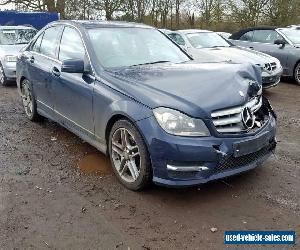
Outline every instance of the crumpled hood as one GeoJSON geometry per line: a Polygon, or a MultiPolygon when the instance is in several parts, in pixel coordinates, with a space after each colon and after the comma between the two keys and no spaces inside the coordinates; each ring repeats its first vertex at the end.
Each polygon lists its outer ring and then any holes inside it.
{"type": "Polygon", "coordinates": [[[0,57],[2,57],[6,55],[15,55],[17,56],[19,54],[20,50],[26,46],[28,45],[26,44],[19,44],[15,45],[0,45],[0,57]]]}
{"type": "MultiPolygon", "coordinates": [[[[195,60],[199,60],[203,61],[202,57],[207,58],[205,57],[210,58],[214,57],[215,61],[218,62],[227,61],[231,61],[237,63],[247,63],[260,64],[262,65],[266,63],[276,62],[279,61],[275,58],[269,55],[260,52],[245,48],[233,46],[234,47],[222,47],[210,48],[192,49],[191,53],[195,60]]],[[[213,59],[208,60],[212,62],[213,59]]]]}
{"type": "Polygon", "coordinates": [[[206,118],[210,118],[211,111],[243,104],[248,100],[249,79],[261,83],[261,73],[258,67],[250,64],[214,63],[207,63],[197,64],[192,61],[190,63],[180,64],[165,64],[134,67],[113,71],[107,71],[103,76],[102,80],[113,88],[136,100],[151,108],[155,108],[161,106],[176,109],[186,113],[194,117],[206,118]],[[242,91],[244,96],[239,93],[242,91]]]}

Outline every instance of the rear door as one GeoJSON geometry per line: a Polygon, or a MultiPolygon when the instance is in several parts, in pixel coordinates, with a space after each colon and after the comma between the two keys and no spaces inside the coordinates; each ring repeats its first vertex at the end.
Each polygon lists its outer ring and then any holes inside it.
{"type": "Polygon", "coordinates": [[[52,93],[52,87],[50,81],[52,65],[57,59],[58,39],[60,35],[61,30],[62,26],[53,26],[45,30],[43,34],[40,35],[33,46],[30,54],[28,59],[30,79],[33,85],[33,90],[36,96],[38,108],[45,112],[47,114],[52,117],[53,115],[53,109],[54,105],[52,93]]]}
{"type": "Polygon", "coordinates": [[[63,31],[61,38],[59,49],[59,60],[52,65],[52,73],[51,78],[53,89],[53,99],[55,102],[54,107],[57,118],[58,121],[74,131],[75,130],[84,135],[90,137],[94,137],[93,108],[93,92],[94,80],[91,72],[83,73],[71,73],[61,72],[61,65],[64,60],[75,59],[80,59],[86,61],[87,67],[88,68],[88,63],[87,56],[83,41],[78,30],[70,26],[66,26],[63,31]]]}

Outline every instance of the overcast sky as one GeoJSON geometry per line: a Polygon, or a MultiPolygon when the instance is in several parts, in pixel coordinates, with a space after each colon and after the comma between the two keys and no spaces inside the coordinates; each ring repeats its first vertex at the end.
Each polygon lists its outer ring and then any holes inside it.
{"type": "Polygon", "coordinates": [[[0,5],[0,10],[14,10],[14,4],[12,3],[4,5],[0,5]]]}

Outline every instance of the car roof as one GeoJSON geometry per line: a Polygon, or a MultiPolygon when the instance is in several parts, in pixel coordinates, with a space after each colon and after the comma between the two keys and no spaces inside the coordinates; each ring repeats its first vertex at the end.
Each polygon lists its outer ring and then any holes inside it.
{"type": "Polygon", "coordinates": [[[143,24],[130,22],[120,21],[113,21],[89,20],[59,20],[61,21],[57,21],[50,23],[53,24],[70,24],[78,27],[79,26],[85,28],[106,28],[111,27],[109,28],[116,27],[141,28],[145,28],[154,29],[153,27],[143,24]]]}
{"type": "Polygon", "coordinates": [[[228,32],[219,31],[215,33],[222,34],[232,34],[228,32]]]}
{"type": "Polygon", "coordinates": [[[239,39],[241,36],[250,31],[259,30],[276,30],[277,28],[278,27],[268,26],[260,26],[256,27],[252,27],[244,29],[242,29],[237,32],[233,33],[230,37],[230,39],[239,39]]]}
{"type": "Polygon", "coordinates": [[[296,30],[300,30],[300,25],[292,25],[294,26],[289,26],[284,28],[280,28],[277,30],[284,30],[291,29],[296,30]]]}
{"type": "Polygon", "coordinates": [[[35,28],[29,25],[28,26],[24,25],[12,26],[5,25],[7,26],[1,26],[0,24],[0,29],[35,29],[35,28]]]}
{"type": "Polygon", "coordinates": [[[290,25],[285,28],[295,28],[300,27],[300,24],[295,24],[297,25],[290,25]]]}
{"type": "Polygon", "coordinates": [[[211,33],[214,32],[209,30],[195,29],[186,29],[184,30],[178,30],[178,32],[185,34],[200,33],[204,33],[211,32],[211,33]]]}

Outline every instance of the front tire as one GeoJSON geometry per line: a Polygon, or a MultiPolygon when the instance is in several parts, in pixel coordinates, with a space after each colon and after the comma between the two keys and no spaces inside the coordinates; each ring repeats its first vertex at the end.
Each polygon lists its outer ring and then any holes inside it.
{"type": "Polygon", "coordinates": [[[128,189],[136,191],[141,190],[148,186],[151,182],[152,172],[149,154],[146,147],[145,143],[141,135],[135,126],[127,120],[123,119],[116,122],[113,126],[110,133],[109,138],[109,152],[113,170],[121,183],[128,189]]]}
{"type": "Polygon", "coordinates": [[[25,113],[28,119],[32,121],[37,121],[41,118],[37,112],[37,109],[36,100],[33,93],[31,84],[29,80],[25,79],[21,82],[21,89],[22,101],[25,113]]]}
{"type": "Polygon", "coordinates": [[[296,66],[294,72],[294,79],[299,86],[300,84],[300,61],[296,66]]]}

